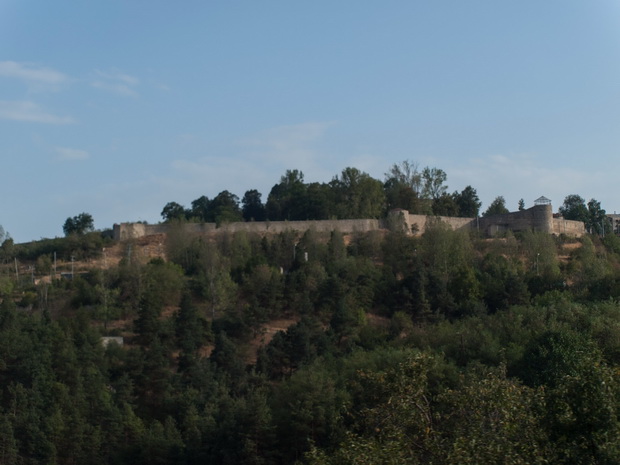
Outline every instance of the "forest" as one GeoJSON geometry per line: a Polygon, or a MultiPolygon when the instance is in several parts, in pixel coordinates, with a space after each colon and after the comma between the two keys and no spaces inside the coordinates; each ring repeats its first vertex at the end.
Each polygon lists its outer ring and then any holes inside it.
{"type": "MultiPolygon", "coordinates": [[[[121,260],[113,263],[105,253],[115,246],[106,233],[92,231],[87,216],[70,217],[66,237],[19,245],[5,237],[0,250],[0,464],[279,464],[620,464],[620,238],[603,228],[579,239],[530,231],[486,238],[473,231],[455,231],[436,219],[418,236],[395,230],[354,234],[306,232],[265,235],[223,232],[207,236],[183,234],[183,228],[173,228],[162,244],[161,256],[147,257],[135,240],[120,243],[121,260]],[[79,267],[61,277],[55,266],[55,258],[79,267]],[[288,321],[287,327],[271,334],[266,330],[273,321],[288,321]],[[124,344],[102,344],[102,336],[122,336],[124,344]],[[31,273],[17,273],[17,263],[30,264],[31,273]]],[[[401,188],[402,197],[428,207],[427,196],[401,188]]],[[[166,221],[191,221],[184,206],[182,215],[163,215],[166,221]]],[[[219,210],[219,221],[226,221],[226,208],[219,210]]],[[[561,208],[572,209],[574,197],[561,208]]]]}

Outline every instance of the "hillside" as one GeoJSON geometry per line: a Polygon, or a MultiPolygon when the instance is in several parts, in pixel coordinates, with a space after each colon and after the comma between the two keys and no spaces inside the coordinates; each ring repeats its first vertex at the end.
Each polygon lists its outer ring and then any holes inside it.
{"type": "Polygon", "coordinates": [[[332,464],[351,463],[494,463],[512,456],[510,463],[614,463],[620,459],[620,402],[620,239],[614,236],[574,238],[530,231],[490,239],[436,222],[419,237],[385,230],[351,234],[289,231],[274,234],[224,233],[208,235],[168,234],[114,242],[93,234],[33,244],[3,250],[5,265],[0,276],[0,450],[4,463],[193,464],[214,463],[332,464]],[[75,275],[52,280],[30,278],[49,276],[53,251],[65,272],[73,255],[75,275]],[[101,336],[122,336],[124,345],[101,346],[101,336]],[[14,259],[30,272],[14,275],[14,259]]]}

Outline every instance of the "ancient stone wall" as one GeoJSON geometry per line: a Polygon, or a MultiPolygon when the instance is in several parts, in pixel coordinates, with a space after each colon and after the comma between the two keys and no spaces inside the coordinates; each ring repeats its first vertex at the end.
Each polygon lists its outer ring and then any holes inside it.
{"type": "Polygon", "coordinates": [[[583,236],[586,232],[584,223],[580,221],[566,220],[562,218],[553,218],[553,234],[558,235],[563,234],[571,236],[579,237],[583,236]]]}
{"type": "MultiPolygon", "coordinates": [[[[495,215],[487,217],[469,218],[438,217],[444,222],[456,230],[461,229],[475,229],[487,236],[491,237],[509,230],[514,232],[530,230],[542,231],[551,234],[565,234],[579,237],[586,233],[583,222],[553,218],[552,205],[538,205],[525,210],[499,215],[495,215]]],[[[422,215],[412,215],[402,210],[397,212],[401,215],[409,231],[416,235],[424,233],[429,217],[422,215]]]]}
{"type": "Polygon", "coordinates": [[[475,228],[476,218],[469,218],[447,217],[441,216],[437,217],[433,217],[425,215],[418,215],[408,214],[407,212],[403,212],[406,223],[408,227],[408,231],[414,235],[423,234],[426,229],[427,223],[430,220],[436,220],[438,219],[447,224],[454,230],[475,228]]]}
{"type": "Polygon", "coordinates": [[[123,223],[113,225],[113,234],[114,240],[125,240],[134,239],[145,236],[159,234],[164,234],[168,232],[170,227],[168,224],[163,224],[149,225],[141,223],[123,223]]]}
{"type": "MultiPolygon", "coordinates": [[[[189,234],[204,234],[218,232],[232,232],[279,233],[287,231],[304,232],[311,229],[321,232],[330,232],[336,230],[345,233],[366,232],[385,228],[383,222],[376,219],[354,219],[350,220],[283,221],[247,222],[239,222],[223,224],[217,227],[215,223],[183,223],[183,230],[189,234]]],[[[167,224],[147,225],[139,223],[123,223],[114,225],[114,240],[121,240],[135,239],[143,236],[166,233],[170,230],[171,225],[167,224]]]]}
{"type": "Polygon", "coordinates": [[[479,218],[479,229],[490,236],[508,230],[516,231],[535,230],[553,234],[553,217],[551,205],[538,205],[525,210],[505,214],[479,218]]]}
{"type": "MultiPolygon", "coordinates": [[[[564,234],[580,236],[586,233],[582,222],[553,218],[551,205],[538,205],[526,210],[500,215],[476,218],[434,217],[423,215],[413,215],[401,209],[391,212],[387,220],[367,219],[298,221],[234,222],[218,226],[213,223],[186,223],[181,226],[189,234],[204,234],[222,232],[229,232],[280,233],[286,231],[304,232],[311,229],[321,232],[329,232],[337,230],[343,233],[365,232],[383,229],[403,228],[410,234],[423,234],[430,218],[439,219],[454,229],[475,229],[488,236],[493,236],[509,230],[514,231],[536,230],[554,234],[564,234]]],[[[148,225],[140,223],[124,223],[114,226],[114,239],[119,240],[135,239],[143,236],[168,233],[171,226],[167,224],[148,225]]]]}
{"type": "Polygon", "coordinates": [[[291,231],[304,232],[308,230],[313,229],[319,232],[330,232],[336,230],[346,233],[365,232],[381,229],[380,221],[375,219],[357,219],[353,220],[326,220],[304,221],[277,221],[255,222],[238,222],[221,225],[217,230],[219,231],[236,232],[240,231],[262,233],[279,233],[291,230],[291,231]]]}

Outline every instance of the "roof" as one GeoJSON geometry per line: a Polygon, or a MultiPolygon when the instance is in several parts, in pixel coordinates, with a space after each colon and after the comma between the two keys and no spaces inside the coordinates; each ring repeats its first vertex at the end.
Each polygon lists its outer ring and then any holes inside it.
{"type": "Polygon", "coordinates": [[[537,199],[534,202],[535,205],[547,205],[551,204],[551,200],[544,196],[542,196],[537,199]]]}

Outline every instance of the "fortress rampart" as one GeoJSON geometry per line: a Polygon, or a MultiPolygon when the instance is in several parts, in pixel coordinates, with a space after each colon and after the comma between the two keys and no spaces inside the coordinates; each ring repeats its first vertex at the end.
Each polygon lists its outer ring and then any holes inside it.
{"type": "MultiPolygon", "coordinates": [[[[552,234],[564,234],[579,237],[585,234],[585,227],[583,222],[567,220],[553,217],[551,205],[537,205],[526,210],[499,215],[475,218],[439,217],[432,217],[424,215],[415,215],[403,210],[392,211],[387,220],[368,219],[291,221],[242,222],[227,223],[218,226],[214,223],[186,223],[181,226],[187,234],[205,234],[227,232],[279,233],[289,231],[304,232],[311,229],[321,232],[330,232],[336,230],[345,233],[366,232],[390,228],[399,223],[410,233],[416,235],[424,233],[429,218],[438,219],[456,229],[475,229],[490,237],[509,230],[514,231],[536,230],[552,234]]],[[[172,226],[168,224],[149,225],[141,223],[123,223],[114,225],[114,240],[128,240],[150,235],[167,233],[172,226]]]]}
{"type": "MultiPolygon", "coordinates": [[[[254,222],[236,222],[223,224],[218,227],[215,223],[186,223],[181,226],[189,234],[203,234],[223,232],[238,232],[243,231],[257,233],[279,233],[291,230],[291,231],[304,232],[311,229],[321,232],[330,232],[336,230],[345,233],[365,232],[385,229],[384,221],[375,219],[351,219],[347,220],[325,220],[303,221],[276,221],[254,222]]],[[[171,226],[167,224],[148,225],[139,223],[124,223],[114,225],[114,240],[121,240],[133,239],[150,235],[167,233],[171,226]]]]}
{"type": "MultiPolygon", "coordinates": [[[[585,234],[585,227],[583,222],[579,221],[566,220],[562,218],[554,218],[551,205],[537,205],[526,210],[486,217],[472,218],[438,217],[440,220],[448,224],[454,229],[476,229],[485,235],[491,237],[509,230],[514,232],[530,230],[535,230],[557,235],[562,234],[579,237],[585,234]]],[[[424,232],[429,217],[421,215],[414,215],[401,211],[406,227],[415,234],[424,232]]]]}
{"type": "Polygon", "coordinates": [[[585,234],[585,226],[583,222],[579,221],[566,220],[562,218],[553,218],[553,234],[560,235],[558,234],[563,234],[571,236],[580,237],[585,234]]]}

